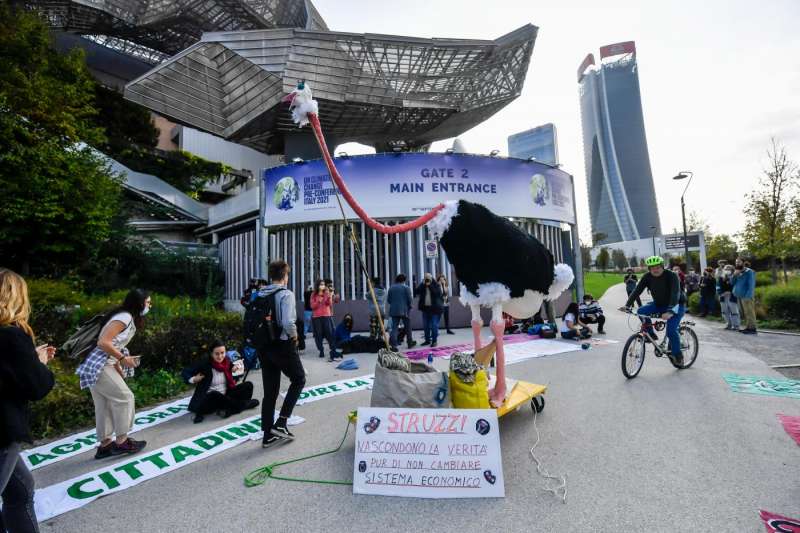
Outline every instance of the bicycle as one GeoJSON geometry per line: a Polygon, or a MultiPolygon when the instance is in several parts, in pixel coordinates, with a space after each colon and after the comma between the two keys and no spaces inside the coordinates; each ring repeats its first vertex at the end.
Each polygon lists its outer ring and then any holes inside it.
{"type": "Polygon", "coordinates": [[[641,323],[639,331],[630,336],[623,347],[621,362],[622,373],[629,379],[636,377],[643,366],[647,344],[653,344],[655,357],[667,356],[674,368],[686,369],[692,366],[698,356],[699,344],[697,336],[692,327],[695,323],[688,320],[681,321],[679,332],[681,340],[681,347],[683,354],[683,364],[678,364],[670,355],[670,350],[668,346],[668,336],[664,334],[663,339],[659,342],[658,333],[654,333],[655,339],[651,336],[648,330],[651,326],[655,332],[665,331],[667,323],[658,315],[651,315],[652,322],[649,326],[642,316],[630,310],[624,310],[629,314],[635,314],[640,319],[641,323]]]}

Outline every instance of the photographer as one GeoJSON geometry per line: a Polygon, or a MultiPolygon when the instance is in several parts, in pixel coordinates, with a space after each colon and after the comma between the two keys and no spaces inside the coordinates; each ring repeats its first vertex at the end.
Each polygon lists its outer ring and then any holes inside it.
{"type": "Polygon", "coordinates": [[[35,346],[33,330],[28,323],[31,311],[27,285],[23,278],[10,270],[0,268],[0,359],[0,381],[2,385],[2,394],[0,398],[0,492],[2,496],[2,519],[0,523],[0,531],[39,531],[34,506],[34,479],[20,456],[21,442],[31,442],[29,404],[45,397],[55,385],[54,376],[46,366],[54,356],[55,348],[47,345],[35,346]]]}
{"type": "Polygon", "coordinates": [[[423,283],[418,286],[416,290],[416,294],[419,298],[418,305],[419,310],[423,312],[423,318],[425,342],[421,346],[427,346],[436,347],[438,338],[438,329],[439,323],[443,309],[443,304],[442,293],[440,285],[435,281],[430,273],[425,273],[423,283]]]}
{"type": "Polygon", "coordinates": [[[332,307],[333,307],[335,296],[332,281],[329,285],[324,279],[317,282],[317,289],[311,297],[312,321],[315,342],[321,358],[325,358],[323,340],[327,340],[329,345],[330,354],[329,363],[342,356],[336,352],[336,346],[334,336],[334,328],[332,307]]]}

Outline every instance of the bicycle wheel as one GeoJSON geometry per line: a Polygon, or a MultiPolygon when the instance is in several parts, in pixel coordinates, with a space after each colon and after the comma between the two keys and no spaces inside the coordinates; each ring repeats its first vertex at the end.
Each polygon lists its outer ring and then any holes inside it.
{"type": "Polygon", "coordinates": [[[681,369],[686,369],[692,366],[697,357],[699,349],[699,344],[697,336],[693,329],[688,326],[680,326],[679,331],[681,342],[681,347],[683,354],[683,365],[677,365],[670,357],[670,360],[675,367],[681,369]]]}
{"type": "Polygon", "coordinates": [[[623,348],[621,362],[621,367],[623,375],[629,379],[636,377],[640,371],[643,365],[645,354],[645,342],[643,337],[639,334],[633,334],[627,341],[623,348]]]}

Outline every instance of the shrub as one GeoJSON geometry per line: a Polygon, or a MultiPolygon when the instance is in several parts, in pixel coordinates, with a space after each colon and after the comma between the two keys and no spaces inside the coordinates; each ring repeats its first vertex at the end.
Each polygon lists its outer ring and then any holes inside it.
{"type": "Polygon", "coordinates": [[[772,318],[781,319],[800,325],[800,286],[789,286],[773,286],[763,292],[762,302],[768,311],[768,315],[772,318]]]}
{"type": "Polygon", "coordinates": [[[688,301],[688,305],[689,311],[693,314],[700,314],[700,296],[699,292],[694,292],[689,296],[688,301]]]}
{"type": "Polygon", "coordinates": [[[178,370],[203,357],[207,356],[210,349],[209,343],[218,338],[229,344],[229,349],[240,349],[243,341],[242,332],[242,318],[238,313],[215,312],[186,313],[149,325],[135,336],[129,347],[131,354],[142,354],[142,368],[155,370],[164,369],[178,370]]]}

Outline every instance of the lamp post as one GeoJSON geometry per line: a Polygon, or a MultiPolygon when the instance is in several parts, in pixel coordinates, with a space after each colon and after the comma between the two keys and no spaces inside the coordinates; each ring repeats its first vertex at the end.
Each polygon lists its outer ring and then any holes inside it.
{"type": "Polygon", "coordinates": [[[656,226],[652,225],[648,227],[651,229],[652,242],[653,248],[653,256],[657,255],[656,253],[655,234],[656,226]]]}
{"type": "Polygon", "coordinates": [[[686,222],[684,197],[693,177],[693,172],[689,171],[682,171],[671,179],[676,180],[680,180],[688,178],[689,180],[681,196],[681,204],[683,228],[683,237],[684,241],[685,259],[688,270],[691,267],[688,248],[688,243],[686,222]]]}

